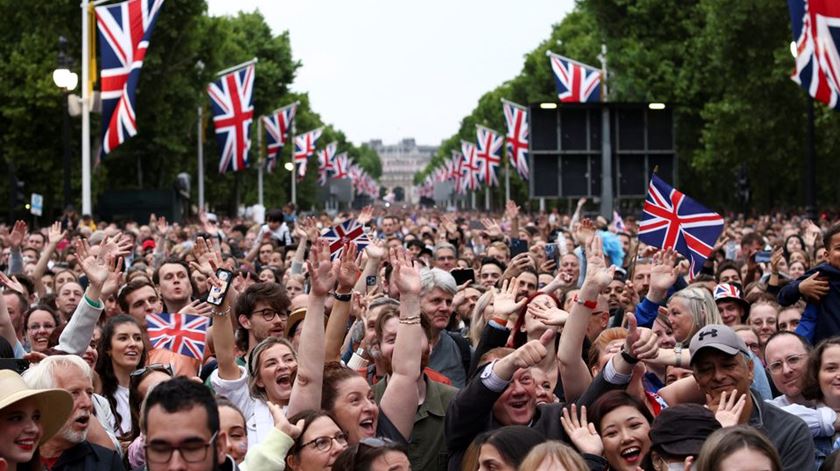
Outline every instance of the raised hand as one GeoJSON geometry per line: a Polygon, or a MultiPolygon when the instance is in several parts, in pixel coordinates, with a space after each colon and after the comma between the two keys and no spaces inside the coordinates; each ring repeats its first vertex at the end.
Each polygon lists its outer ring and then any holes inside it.
{"type": "Polygon", "coordinates": [[[60,241],[66,236],[66,231],[62,230],[61,226],[61,222],[56,221],[52,224],[49,229],[48,234],[48,241],[49,245],[53,247],[57,246],[60,241]]]}
{"type": "Polygon", "coordinates": [[[197,270],[206,276],[209,276],[214,273],[217,268],[222,265],[222,259],[216,252],[209,247],[206,241],[203,237],[197,237],[193,249],[193,254],[198,262],[189,262],[192,269],[197,270]]]}
{"type": "Polygon", "coordinates": [[[548,328],[538,340],[531,340],[517,349],[510,355],[512,364],[516,369],[523,368],[528,368],[538,364],[547,356],[547,348],[554,339],[555,331],[548,328]]]}
{"type": "Polygon", "coordinates": [[[544,305],[544,304],[533,302],[527,306],[527,314],[546,325],[554,327],[560,327],[564,325],[568,319],[569,313],[557,307],[544,305]]]}
{"type": "MultiPolygon", "coordinates": [[[[738,394],[737,390],[725,391],[721,394],[715,413],[715,418],[724,428],[734,426],[739,424],[741,415],[746,403],[746,394],[738,394]]],[[[707,404],[713,404],[713,398],[706,394],[706,400],[707,404]]]]}
{"type": "Polygon", "coordinates": [[[197,315],[207,317],[211,316],[215,307],[212,305],[200,299],[196,299],[186,306],[179,311],[180,313],[185,314],[197,315]]]}
{"type": "Polygon", "coordinates": [[[369,260],[370,259],[380,260],[386,255],[386,251],[384,241],[381,239],[372,239],[370,243],[366,246],[364,250],[369,260]]]}
{"type": "Polygon", "coordinates": [[[520,207],[513,201],[509,199],[506,204],[505,211],[505,215],[508,220],[512,220],[519,216],[520,207]]]}
{"type": "Polygon", "coordinates": [[[312,217],[310,216],[305,218],[299,218],[295,228],[295,234],[298,238],[307,240],[313,243],[320,235],[317,225],[317,221],[312,217]]]}
{"type": "Polygon", "coordinates": [[[107,260],[110,257],[117,258],[129,255],[133,249],[131,239],[122,233],[114,237],[106,237],[100,245],[99,255],[103,260],[107,260]]]}
{"type": "Polygon", "coordinates": [[[106,298],[112,294],[116,293],[120,286],[124,285],[125,275],[123,271],[124,258],[122,256],[115,259],[112,256],[108,264],[108,275],[102,286],[101,292],[103,298],[106,298]]]}
{"type": "Polygon", "coordinates": [[[563,414],[561,417],[561,424],[566,433],[579,452],[586,454],[590,454],[599,456],[603,451],[603,442],[600,436],[597,432],[593,423],[588,422],[586,406],[582,406],[579,419],[577,412],[577,406],[572,404],[570,413],[568,408],[563,407],[563,414]]]}
{"type": "Polygon", "coordinates": [[[771,273],[779,274],[779,265],[783,257],[783,249],[780,247],[773,251],[770,261],[770,265],[771,273]]]}
{"type": "Polygon", "coordinates": [[[603,252],[603,240],[599,237],[593,237],[586,253],[587,257],[587,267],[584,285],[588,285],[599,293],[613,280],[615,271],[615,266],[611,266],[607,268],[603,252]]]}
{"type": "Polygon", "coordinates": [[[583,218],[580,222],[574,233],[575,238],[579,244],[588,247],[595,236],[595,227],[592,221],[588,218],[583,218]]]}
{"type": "Polygon", "coordinates": [[[308,270],[311,280],[311,295],[325,297],[333,288],[337,279],[338,261],[330,262],[330,255],[329,246],[327,242],[321,239],[317,239],[310,250],[310,257],[307,262],[308,270]]]}
{"type": "Polygon", "coordinates": [[[502,236],[502,232],[500,227],[498,223],[495,219],[489,218],[482,218],[481,222],[485,229],[489,237],[493,238],[502,236]]]}
{"type": "Polygon", "coordinates": [[[394,270],[392,274],[392,279],[401,296],[411,295],[418,296],[421,290],[421,281],[418,267],[411,257],[407,250],[400,248],[395,249],[391,248],[389,256],[389,260],[394,270]]]}
{"type": "Polygon", "coordinates": [[[679,269],[676,265],[677,254],[671,249],[658,252],[654,257],[654,263],[651,269],[650,282],[649,290],[651,295],[655,295],[658,299],[654,299],[650,296],[651,300],[657,302],[662,300],[670,287],[675,284],[679,274],[679,269]]]}
{"type": "Polygon", "coordinates": [[[95,285],[101,289],[107,279],[110,272],[109,267],[109,263],[115,263],[112,256],[111,260],[107,261],[101,257],[102,253],[101,249],[98,257],[90,253],[88,241],[81,239],[76,242],[76,252],[82,269],[91,285],[95,285]]]}
{"type": "Polygon", "coordinates": [[[633,357],[639,360],[651,360],[658,357],[658,337],[651,329],[638,327],[635,315],[627,313],[625,319],[628,331],[628,335],[625,341],[624,350],[633,357]]]}
{"type": "Polygon", "coordinates": [[[0,271],[0,284],[11,290],[16,292],[20,294],[24,294],[25,290],[22,284],[18,281],[16,277],[11,277],[7,276],[4,272],[0,271]]]}
{"type": "Polygon", "coordinates": [[[5,243],[13,249],[18,249],[26,238],[28,227],[25,221],[19,220],[15,222],[12,230],[6,238],[5,243]]]}
{"type": "Polygon", "coordinates": [[[519,290],[520,283],[518,277],[511,278],[513,279],[503,281],[501,291],[495,294],[493,307],[495,316],[500,317],[505,319],[512,314],[519,311],[527,302],[527,297],[517,302],[515,298],[519,290]]]}
{"type": "Polygon", "coordinates": [[[273,419],[273,422],[276,429],[295,440],[302,434],[303,428],[305,425],[305,420],[301,419],[295,424],[291,424],[288,420],[282,407],[281,407],[274,403],[269,401],[267,404],[273,419]]]}
{"type": "Polygon", "coordinates": [[[453,234],[457,233],[457,225],[452,217],[446,214],[440,216],[443,227],[447,233],[453,234]]]}
{"type": "Polygon", "coordinates": [[[371,205],[366,205],[361,211],[357,218],[357,222],[361,225],[367,225],[373,217],[373,209],[371,205]]]}
{"type": "Polygon", "coordinates": [[[357,246],[351,242],[344,245],[339,261],[338,274],[338,291],[345,294],[351,291],[360,276],[361,272],[357,258],[357,246]]]}

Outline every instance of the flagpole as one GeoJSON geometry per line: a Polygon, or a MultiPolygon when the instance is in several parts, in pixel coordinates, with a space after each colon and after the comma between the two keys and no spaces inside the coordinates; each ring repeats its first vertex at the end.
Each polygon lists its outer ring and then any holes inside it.
{"type": "Polygon", "coordinates": [[[490,211],[490,187],[488,184],[485,188],[485,211],[488,212],[490,211]]]}
{"type": "Polygon", "coordinates": [[[510,165],[510,155],[507,155],[505,162],[505,198],[506,202],[510,200],[510,169],[509,171],[510,165]]]}
{"type": "Polygon", "coordinates": [[[264,168],[265,161],[262,157],[262,119],[258,117],[258,148],[257,152],[258,166],[258,204],[264,208],[263,190],[264,168]]]}
{"type": "Polygon", "coordinates": [[[90,36],[89,31],[89,15],[88,8],[89,0],[82,0],[81,8],[82,22],[82,79],[81,77],[82,86],[81,114],[82,126],[82,214],[92,215],[91,188],[91,167],[90,144],[90,71],[89,50],[91,46],[89,43],[90,36]]]}
{"type": "Polygon", "coordinates": [[[217,72],[216,76],[221,76],[234,71],[241,69],[250,65],[258,63],[258,58],[255,58],[237,65],[227,68],[221,71],[217,72]]]}
{"type": "Polygon", "coordinates": [[[203,107],[198,105],[197,112],[198,119],[197,128],[197,134],[198,138],[197,147],[197,157],[198,161],[197,165],[198,183],[198,208],[199,212],[205,209],[204,177],[203,135],[203,107]]]}
{"type": "Polygon", "coordinates": [[[296,117],[291,123],[290,150],[290,159],[292,164],[291,177],[291,199],[292,203],[296,206],[296,185],[297,171],[296,166],[294,160],[294,143],[296,127],[296,117]]]}
{"type": "Polygon", "coordinates": [[[602,100],[601,104],[602,134],[602,152],[601,159],[602,177],[600,211],[601,215],[609,221],[613,212],[613,190],[611,149],[610,124],[610,113],[608,104],[607,83],[607,48],[605,44],[601,44],[601,53],[598,57],[602,65],[601,74],[602,100]]]}

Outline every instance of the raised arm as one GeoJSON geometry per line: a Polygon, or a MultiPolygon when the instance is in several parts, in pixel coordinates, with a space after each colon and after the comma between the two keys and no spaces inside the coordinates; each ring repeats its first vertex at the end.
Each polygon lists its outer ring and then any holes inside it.
{"type": "Polygon", "coordinates": [[[7,271],[10,275],[24,272],[23,261],[21,251],[21,246],[26,237],[28,230],[27,224],[21,220],[15,222],[12,230],[6,238],[4,242],[10,247],[10,251],[9,266],[7,271]]]}
{"type": "Polygon", "coordinates": [[[510,238],[519,238],[519,213],[520,207],[513,201],[509,200],[506,204],[505,214],[510,221],[511,226],[510,231],[510,238]]]}
{"type": "Polygon", "coordinates": [[[326,361],[339,361],[341,354],[341,350],[347,331],[347,326],[352,304],[353,287],[359,276],[359,268],[357,260],[357,246],[351,243],[346,246],[342,252],[338,270],[338,286],[336,290],[336,298],[326,327],[325,356],[326,361]],[[350,300],[343,300],[344,296],[351,296],[350,300]]]}
{"type": "MultiPolygon", "coordinates": [[[[235,353],[235,342],[233,322],[226,319],[233,316],[231,312],[238,295],[233,283],[229,284],[228,291],[222,304],[216,310],[216,315],[209,331],[208,337],[212,337],[214,349],[218,366],[219,379],[233,381],[241,378],[242,372],[236,362],[235,353]]],[[[203,237],[197,237],[193,251],[194,255],[198,261],[190,263],[192,269],[202,272],[214,286],[221,286],[222,282],[215,276],[215,269],[221,265],[221,258],[218,253],[210,248],[203,237]]]]}
{"type": "Polygon", "coordinates": [[[607,268],[603,253],[602,241],[600,237],[594,237],[587,252],[587,270],[584,282],[564,327],[557,353],[557,358],[560,376],[567,402],[573,402],[582,395],[591,382],[592,378],[581,355],[587,328],[590,322],[593,310],[597,307],[600,294],[613,278],[615,266],[607,268]]]}
{"type": "Polygon", "coordinates": [[[365,254],[367,258],[364,269],[357,281],[353,289],[361,293],[366,293],[366,283],[367,277],[372,276],[378,277],[380,264],[382,259],[385,255],[384,241],[380,239],[374,239],[365,249],[365,254]]]}
{"type": "MultiPolygon", "coordinates": [[[[302,322],[302,328],[298,354],[298,368],[286,415],[290,417],[305,410],[319,410],[321,402],[323,377],[325,358],[324,339],[325,341],[324,314],[325,298],[333,288],[337,278],[339,266],[338,262],[331,262],[328,242],[318,238],[310,251],[310,259],[308,265],[311,282],[307,312],[302,322]]],[[[348,252],[349,248],[346,244],[342,252],[348,252]]]]}
{"type": "Polygon", "coordinates": [[[406,439],[411,438],[419,397],[417,383],[421,374],[422,340],[424,336],[421,324],[419,298],[421,287],[419,270],[416,264],[412,262],[410,254],[403,248],[390,250],[390,262],[394,269],[392,277],[401,294],[400,305],[400,318],[394,346],[392,361],[392,373],[380,404],[382,411],[406,439]]]}
{"type": "MultiPolygon", "coordinates": [[[[4,296],[0,295],[0,336],[7,340],[12,347],[14,347],[18,341],[13,323],[12,322],[5,300],[4,296]]],[[[23,294],[23,287],[17,280],[11,279],[6,275],[0,271],[0,285],[4,286],[7,288],[20,294],[23,294]]]]}
{"type": "Polygon", "coordinates": [[[48,266],[49,261],[55,251],[58,244],[66,235],[66,231],[61,230],[61,222],[54,222],[49,229],[48,237],[48,241],[43,250],[31,276],[35,285],[38,296],[41,298],[47,293],[42,282],[42,278],[48,266]]]}
{"type": "Polygon", "coordinates": [[[298,241],[297,247],[291,263],[291,274],[302,274],[305,255],[307,246],[307,242],[312,243],[319,238],[319,232],[317,228],[315,219],[311,217],[299,219],[294,230],[294,234],[298,241]]]}

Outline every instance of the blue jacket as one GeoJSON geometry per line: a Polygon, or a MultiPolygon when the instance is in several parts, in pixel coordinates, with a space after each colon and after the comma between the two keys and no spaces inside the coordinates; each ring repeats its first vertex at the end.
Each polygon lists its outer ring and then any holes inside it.
{"type": "Polygon", "coordinates": [[[788,306],[800,300],[799,284],[805,279],[819,271],[823,277],[828,278],[829,286],[829,292],[817,303],[809,303],[795,333],[802,335],[815,344],[824,339],[840,334],[840,269],[832,266],[827,263],[823,263],[808,271],[799,278],[783,287],[779,293],[778,300],[782,306],[788,306]]]}

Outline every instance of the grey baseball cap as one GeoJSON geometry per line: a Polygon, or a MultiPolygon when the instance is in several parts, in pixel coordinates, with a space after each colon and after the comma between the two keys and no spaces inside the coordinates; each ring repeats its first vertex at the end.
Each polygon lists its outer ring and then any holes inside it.
{"type": "Polygon", "coordinates": [[[727,326],[720,324],[711,324],[703,327],[695,334],[691,340],[689,348],[691,353],[691,358],[690,363],[693,364],[700,350],[707,348],[712,348],[733,356],[739,352],[749,356],[750,352],[745,343],[737,333],[727,326]]]}

